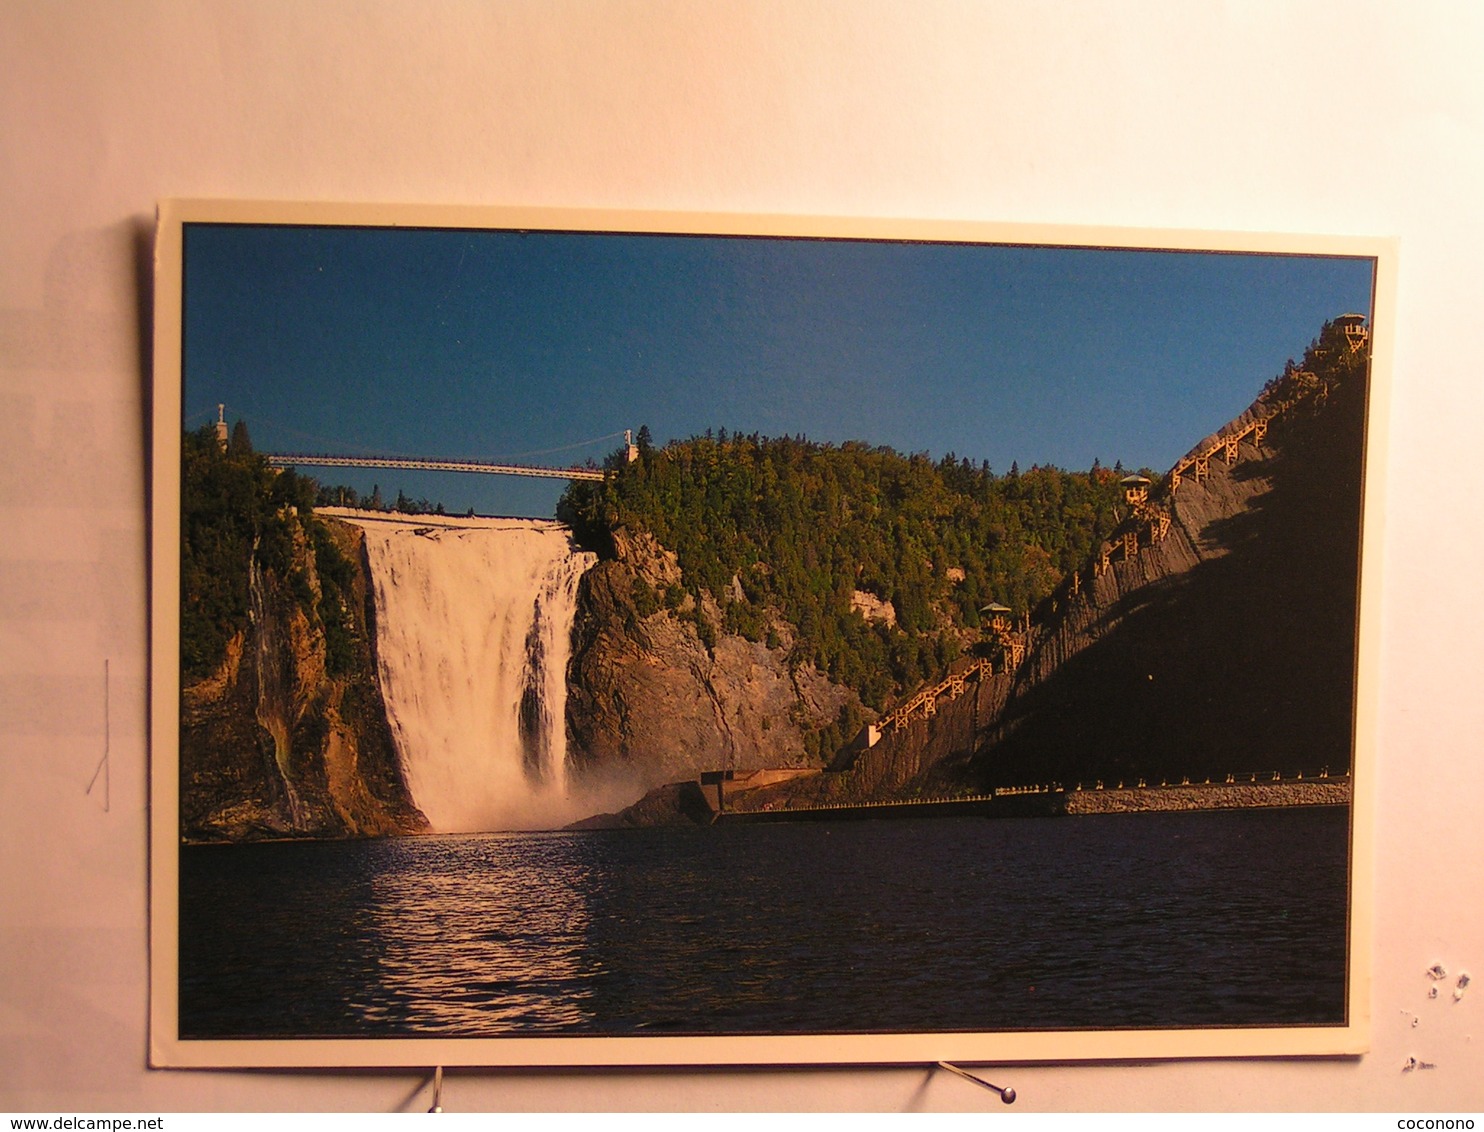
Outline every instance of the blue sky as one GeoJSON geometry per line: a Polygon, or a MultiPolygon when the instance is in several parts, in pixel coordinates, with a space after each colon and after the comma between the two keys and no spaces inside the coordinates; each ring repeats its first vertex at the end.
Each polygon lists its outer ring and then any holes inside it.
{"type": "MultiPolygon", "coordinates": [[[[1029,247],[608,234],[190,225],[186,234],[184,414],[188,428],[214,420],[216,403],[247,423],[258,450],[456,457],[564,464],[598,459],[621,443],[621,430],[647,424],[658,444],[714,428],[829,441],[861,440],[939,457],[949,451],[1004,471],[1015,461],[1086,469],[1093,460],[1162,469],[1246,406],[1289,357],[1299,357],[1324,320],[1348,311],[1370,314],[1372,263],[1364,259],[1029,247]]],[[[550,516],[564,484],[504,477],[305,468],[323,481],[441,500],[453,512],[550,516]]]]}

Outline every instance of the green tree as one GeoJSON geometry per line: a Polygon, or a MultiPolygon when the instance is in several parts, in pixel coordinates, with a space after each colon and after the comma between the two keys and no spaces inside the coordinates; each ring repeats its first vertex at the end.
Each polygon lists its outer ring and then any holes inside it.
{"type": "Polygon", "coordinates": [[[227,455],[232,458],[244,458],[253,455],[253,449],[247,425],[244,420],[238,419],[233,426],[228,443],[227,455]]]}
{"type": "Polygon", "coordinates": [[[307,608],[312,607],[312,589],[302,568],[295,562],[294,537],[296,524],[309,522],[318,488],[314,481],[287,470],[279,473],[253,452],[244,427],[223,453],[211,425],[182,437],[181,552],[181,661],[187,679],[205,676],[219,666],[229,639],[247,625],[250,574],[255,567],[280,579],[307,608]]]}
{"type": "Polygon", "coordinates": [[[994,599],[1024,611],[1046,596],[1063,573],[1086,558],[1103,529],[1111,529],[1120,488],[1104,471],[1077,473],[1043,466],[997,478],[986,463],[975,464],[951,455],[938,461],[854,442],[837,447],[794,437],[768,438],[719,430],[652,450],[635,466],[609,459],[610,479],[571,484],[557,510],[584,546],[611,554],[613,532],[620,527],[646,530],[678,554],[685,590],[707,591],[720,603],[726,630],[779,644],[769,625],[780,618],[795,626],[794,660],[814,663],[876,706],[948,664],[976,633],[979,607],[994,599]],[[865,621],[851,606],[857,589],[891,601],[898,624],[865,621]]]}

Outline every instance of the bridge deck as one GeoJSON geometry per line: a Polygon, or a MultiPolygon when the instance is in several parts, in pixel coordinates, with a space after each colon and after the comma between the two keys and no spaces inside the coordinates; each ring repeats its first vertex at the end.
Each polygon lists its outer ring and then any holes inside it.
{"type": "Polygon", "coordinates": [[[271,465],[279,467],[302,466],[324,467],[391,468],[525,476],[601,482],[605,477],[603,470],[586,467],[553,467],[534,465],[504,464],[484,461],[410,457],[359,457],[312,454],[270,454],[265,457],[271,465]]]}

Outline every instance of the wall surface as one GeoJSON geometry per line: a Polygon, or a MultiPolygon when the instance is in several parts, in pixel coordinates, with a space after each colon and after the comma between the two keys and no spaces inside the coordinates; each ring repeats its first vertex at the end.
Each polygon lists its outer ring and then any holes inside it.
{"type": "MultiPolygon", "coordinates": [[[[0,1110],[426,1109],[429,1094],[418,1074],[155,1073],[146,1069],[146,432],[150,225],[157,197],[194,196],[837,214],[1381,235],[1401,238],[1398,319],[1386,497],[1372,1052],[1358,1059],[1007,1067],[994,1072],[1019,1090],[1019,1109],[1479,1109],[1484,1106],[1484,993],[1428,1001],[1428,966],[1484,975],[1484,861],[1476,809],[1484,791],[1479,505],[1479,264],[1484,261],[1484,7],[1449,3],[951,3],[575,0],[314,3],[240,0],[0,3],[0,760],[0,1110]],[[84,793],[108,743],[108,795],[84,793]],[[1436,1067],[1403,1072],[1409,1057],[1436,1067]]],[[[449,1109],[969,1109],[998,1103],[966,1082],[921,1068],[451,1074],[444,1093],[449,1109]]]]}

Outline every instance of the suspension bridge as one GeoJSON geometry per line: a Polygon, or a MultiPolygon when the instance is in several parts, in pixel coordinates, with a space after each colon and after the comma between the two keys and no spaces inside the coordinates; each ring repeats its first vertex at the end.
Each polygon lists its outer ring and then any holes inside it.
{"type": "MultiPolygon", "coordinates": [[[[263,453],[264,457],[271,466],[282,468],[297,467],[387,468],[517,476],[600,482],[605,479],[605,471],[591,466],[555,466],[422,456],[360,456],[319,453],[263,453]]],[[[225,450],[228,442],[228,428],[225,417],[225,405],[217,404],[218,417],[215,427],[218,444],[225,450]]],[[[631,463],[638,458],[638,447],[633,443],[632,430],[624,430],[626,460],[631,463]]]]}
{"type": "Polygon", "coordinates": [[[357,457],[322,454],[275,454],[264,454],[269,464],[276,467],[330,467],[407,469],[520,476],[601,482],[606,477],[603,470],[584,466],[561,467],[422,457],[357,457]]]}

